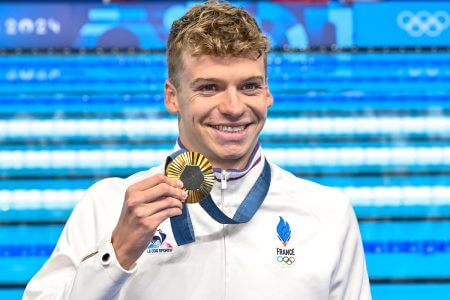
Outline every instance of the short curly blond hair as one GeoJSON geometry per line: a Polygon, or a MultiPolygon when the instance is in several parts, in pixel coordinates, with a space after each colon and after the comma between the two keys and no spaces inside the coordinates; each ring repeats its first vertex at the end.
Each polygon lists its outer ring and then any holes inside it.
{"type": "Polygon", "coordinates": [[[169,80],[176,86],[180,85],[178,75],[183,65],[182,55],[185,52],[193,56],[209,55],[223,57],[248,57],[256,59],[263,56],[266,73],[267,71],[267,54],[270,49],[270,44],[268,38],[264,35],[253,17],[243,9],[221,1],[209,1],[203,4],[193,6],[186,12],[184,16],[174,22],[171,28],[167,44],[167,54],[168,74],[169,80]]]}

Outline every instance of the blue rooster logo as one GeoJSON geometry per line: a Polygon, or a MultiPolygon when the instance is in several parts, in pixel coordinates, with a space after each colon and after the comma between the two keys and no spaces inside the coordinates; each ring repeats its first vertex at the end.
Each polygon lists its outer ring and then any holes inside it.
{"type": "Polygon", "coordinates": [[[284,246],[286,247],[287,244],[290,239],[291,235],[291,230],[288,222],[286,222],[280,215],[280,220],[277,226],[277,233],[278,237],[284,246]]]}
{"type": "Polygon", "coordinates": [[[151,242],[148,248],[158,248],[162,246],[160,245],[163,245],[166,238],[166,234],[162,232],[159,228],[153,237],[151,242]]]}

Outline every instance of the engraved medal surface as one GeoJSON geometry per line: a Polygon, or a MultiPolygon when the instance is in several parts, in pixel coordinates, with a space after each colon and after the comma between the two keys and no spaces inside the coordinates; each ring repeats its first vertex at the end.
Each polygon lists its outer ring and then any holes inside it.
{"type": "Polygon", "coordinates": [[[179,179],[183,182],[184,188],[188,194],[186,201],[186,203],[198,203],[208,196],[213,186],[215,178],[212,166],[206,157],[199,153],[195,152],[184,152],[175,157],[167,166],[165,173],[167,177],[172,178],[179,179]]]}

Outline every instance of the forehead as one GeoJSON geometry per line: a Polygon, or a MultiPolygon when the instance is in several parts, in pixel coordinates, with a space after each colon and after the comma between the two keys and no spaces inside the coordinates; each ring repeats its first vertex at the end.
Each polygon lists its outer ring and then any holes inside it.
{"type": "Polygon", "coordinates": [[[208,55],[193,56],[188,53],[183,53],[182,58],[182,62],[183,66],[181,74],[181,81],[185,80],[192,81],[198,78],[223,78],[224,80],[231,79],[235,79],[249,77],[256,77],[260,76],[265,78],[265,73],[264,58],[261,56],[257,58],[251,57],[224,57],[208,55]]]}

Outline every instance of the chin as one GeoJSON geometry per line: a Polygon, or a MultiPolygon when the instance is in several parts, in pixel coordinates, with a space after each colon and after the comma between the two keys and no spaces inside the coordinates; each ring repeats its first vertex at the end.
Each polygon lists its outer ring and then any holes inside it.
{"type": "Polygon", "coordinates": [[[223,152],[225,153],[220,153],[217,157],[221,160],[232,162],[241,163],[242,160],[246,159],[246,157],[245,153],[239,152],[223,152]]]}
{"type": "Polygon", "coordinates": [[[253,151],[253,147],[250,145],[245,145],[233,144],[227,143],[229,144],[214,144],[214,147],[209,148],[209,152],[211,157],[206,156],[211,160],[217,165],[221,164],[221,160],[227,165],[239,165],[236,167],[231,167],[239,169],[241,164],[245,166],[247,160],[253,151]]]}
{"type": "Polygon", "coordinates": [[[229,147],[225,146],[223,146],[216,149],[219,151],[215,151],[215,155],[216,153],[218,157],[228,158],[231,159],[231,158],[235,159],[245,156],[246,152],[247,154],[249,152],[239,146],[233,146],[229,147]]]}

